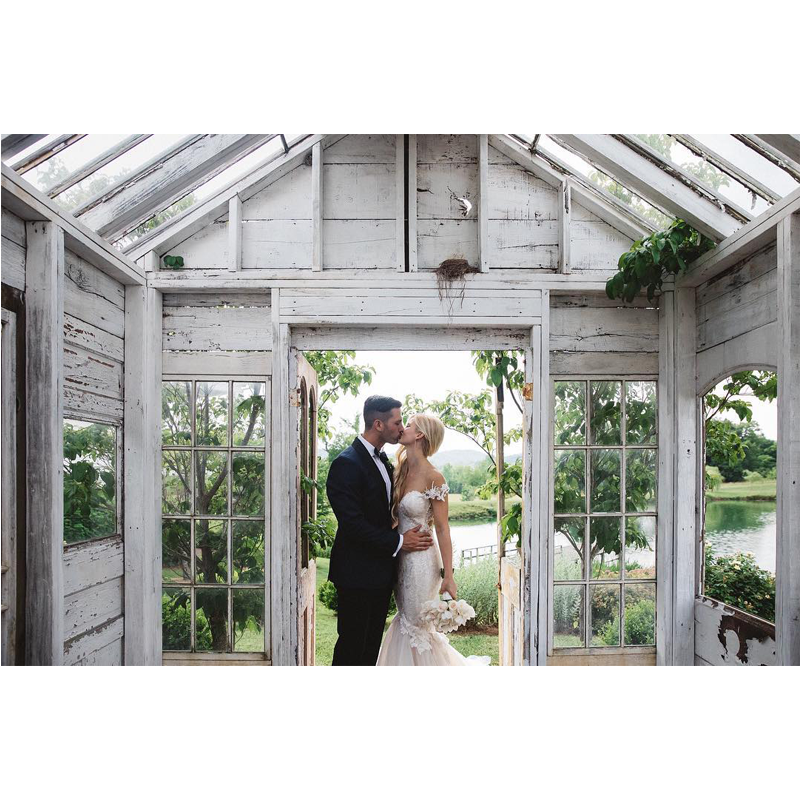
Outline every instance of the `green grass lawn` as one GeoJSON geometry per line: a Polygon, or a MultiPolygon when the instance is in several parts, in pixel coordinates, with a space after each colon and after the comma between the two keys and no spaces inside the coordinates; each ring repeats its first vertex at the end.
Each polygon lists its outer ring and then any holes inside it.
{"type": "MultiPolygon", "coordinates": [[[[337,637],[337,618],[334,613],[323,605],[319,599],[319,590],[323,583],[328,580],[329,566],[329,558],[317,558],[317,602],[316,625],[316,666],[330,666],[332,662],[333,652],[337,637]]],[[[468,633],[466,634],[450,634],[449,638],[452,646],[464,656],[475,655],[489,655],[492,659],[492,665],[498,665],[499,661],[498,636],[478,633],[468,633]]],[[[385,623],[387,628],[392,618],[385,623]]]]}
{"type": "Polygon", "coordinates": [[[493,521],[496,519],[496,499],[489,499],[487,500],[477,499],[465,501],[461,499],[461,495],[454,493],[449,496],[449,520],[452,522],[459,522],[472,521],[476,522],[493,521]]]}
{"type": "Polygon", "coordinates": [[[707,499],[714,500],[768,500],[776,498],[776,480],[772,479],[764,479],[766,480],[723,483],[713,491],[706,492],[707,499]]]}

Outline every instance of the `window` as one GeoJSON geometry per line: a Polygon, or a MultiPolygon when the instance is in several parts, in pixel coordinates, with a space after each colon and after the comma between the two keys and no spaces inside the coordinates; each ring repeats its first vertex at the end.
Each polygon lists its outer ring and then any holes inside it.
{"type": "Polygon", "coordinates": [[[265,592],[265,532],[266,386],[265,382],[209,380],[164,381],[162,392],[162,582],[162,632],[163,650],[231,652],[264,652],[265,592]]]}
{"type": "Polygon", "coordinates": [[[655,381],[607,379],[560,381],[554,382],[553,533],[552,543],[553,607],[552,631],[554,648],[579,648],[655,646],[656,558],[657,418],[655,381]]]}
{"type": "Polygon", "coordinates": [[[71,544],[115,535],[120,531],[118,509],[118,443],[117,426],[108,424],[70,419],[65,419],[63,425],[64,476],[63,483],[64,498],[63,527],[64,544],[71,544]]]}

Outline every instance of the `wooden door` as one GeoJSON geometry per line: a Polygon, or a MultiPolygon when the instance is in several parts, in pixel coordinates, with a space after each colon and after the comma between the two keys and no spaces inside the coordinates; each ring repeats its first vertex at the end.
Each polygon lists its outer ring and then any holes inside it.
{"type": "Polygon", "coordinates": [[[316,562],[312,559],[308,526],[316,517],[317,492],[313,482],[317,476],[317,431],[318,383],[316,373],[303,355],[297,352],[297,384],[295,388],[296,405],[297,489],[297,619],[298,665],[313,666],[315,662],[316,562]]]}
{"type": "Polygon", "coordinates": [[[2,313],[2,532],[2,666],[16,664],[17,614],[17,511],[16,428],[17,408],[16,315],[3,308],[2,313]]]}

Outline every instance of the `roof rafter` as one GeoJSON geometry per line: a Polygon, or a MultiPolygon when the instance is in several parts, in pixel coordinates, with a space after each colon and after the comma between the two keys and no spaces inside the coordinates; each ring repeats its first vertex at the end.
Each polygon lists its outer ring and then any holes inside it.
{"type": "Polygon", "coordinates": [[[702,195],[623,142],[607,134],[550,134],[559,144],[563,143],[623,182],[629,184],[636,192],[649,201],[666,209],[672,214],[687,221],[704,234],[720,242],[738,228],[737,221],[710,199],[702,195]]]}
{"type": "Polygon", "coordinates": [[[122,251],[135,260],[149,251],[163,253],[228,212],[228,201],[238,194],[243,202],[301,164],[316,143],[329,139],[329,135],[320,134],[312,135],[306,134],[289,143],[289,151],[273,155],[247,175],[232,182],[211,197],[187,209],[146,236],[138,239],[122,251]]]}
{"type": "Polygon", "coordinates": [[[53,198],[67,190],[105,166],[112,161],[130,150],[134,147],[152,136],[152,134],[144,134],[140,135],[133,135],[107,150],[68,175],[65,179],[53,186],[48,192],[48,196],[53,198]]]}
{"type": "Polygon", "coordinates": [[[788,158],[795,162],[800,162],[800,137],[796,134],[756,134],[764,142],[785,155],[788,158]]]}
{"type": "Polygon", "coordinates": [[[84,138],[87,134],[63,134],[55,140],[45,145],[29,155],[21,162],[11,165],[15,172],[22,175],[48,160],[68,147],[84,138]]]}
{"type": "Polygon", "coordinates": [[[732,134],[735,138],[755,151],[765,158],[791,175],[795,180],[800,181],[800,164],[787,156],[782,151],[775,148],[767,142],[759,137],[751,134],[732,134]]]}
{"type": "Polygon", "coordinates": [[[756,194],[768,202],[773,203],[780,199],[780,196],[767,186],[749,174],[705,144],[688,134],[669,134],[685,147],[723,172],[734,178],[756,194]]]}
{"type": "Polygon", "coordinates": [[[47,136],[47,134],[3,134],[2,139],[1,150],[3,159],[11,159],[18,154],[47,136]]]}
{"type": "Polygon", "coordinates": [[[154,214],[158,213],[267,141],[271,134],[208,134],[190,137],[146,164],[102,196],[94,199],[75,212],[75,216],[106,238],[113,239],[123,235],[154,214]]]}

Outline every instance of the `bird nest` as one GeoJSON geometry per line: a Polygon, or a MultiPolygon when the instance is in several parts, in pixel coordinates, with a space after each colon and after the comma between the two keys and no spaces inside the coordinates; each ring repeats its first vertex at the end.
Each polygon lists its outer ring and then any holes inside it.
{"type": "Polygon", "coordinates": [[[448,316],[451,316],[456,300],[463,306],[466,284],[466,275],[481,272],[478,268],[470,265],[466,259],[452,258],[443,261],[434,271],[436,276],[440,302],[448,304],[448,316]]]}

